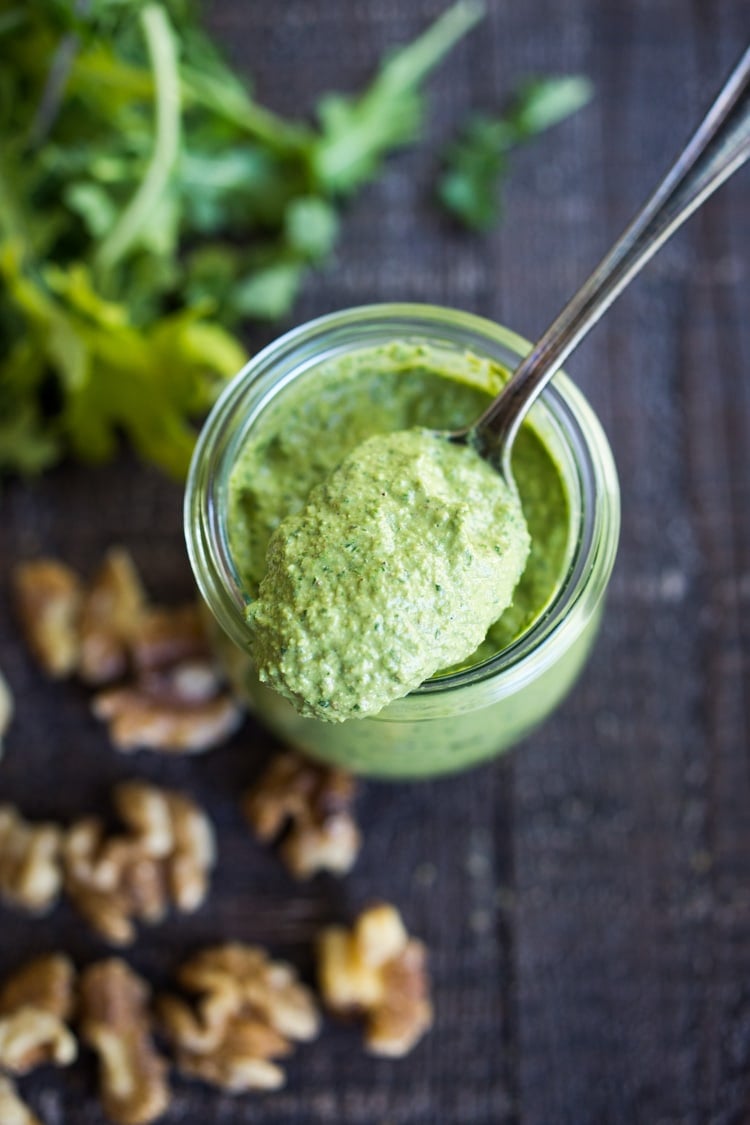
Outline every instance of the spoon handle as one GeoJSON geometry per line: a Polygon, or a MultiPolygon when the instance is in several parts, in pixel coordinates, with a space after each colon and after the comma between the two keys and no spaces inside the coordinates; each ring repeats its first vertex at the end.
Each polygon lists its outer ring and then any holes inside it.
{"type": "Polygon", "coordinates": [[[516,369],[507,386],[475,424],[473,440],[484,456],[500,455],[509,480],[510,447],[526,411],[556,371],[632,279],[690,214],[750,157],[750,48],[746,49],[708,113],[662,182],[608,253],[516,369]]]}

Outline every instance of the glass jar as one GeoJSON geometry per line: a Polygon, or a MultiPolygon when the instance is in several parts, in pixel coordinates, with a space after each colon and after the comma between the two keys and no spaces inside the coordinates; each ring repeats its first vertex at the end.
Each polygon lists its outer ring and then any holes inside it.
{"type": "Polygon", "coordinates": [[[569,496],[568,561],[554,597],[531,627],[503,651],[474,667],[428,680],[415,691],[371,717],[332,724],[300,716],[287,701],[258,681],[249,654],[245,609],[249,600],[233,563],[227,527],[229,477],[239,453],[262,412],[293,381],[312,374],[323,363],[363,349],[397,342],[440,351],[455,364],[468,354],[510,370],[529,349],[529,343],[508,330],[482,318],[448,308],[401,304],[367,306],[325,316],[289,332],[254,357],[226,389],[204,425],[193,459],[185,499],[185,529],[188,551],[198,586],[216,624],[218,647],[235,688],[265,725],[286,742],[315,757],[365,775],[391,778],[426,777],[470,766],[511,746],[547,717],[566,695],[582,668],[596,634],[619,536],[619,486],[609,445],[587,401],[564,374],[558,374],[533,407],[528,419],[555,459],[569,496]]]}

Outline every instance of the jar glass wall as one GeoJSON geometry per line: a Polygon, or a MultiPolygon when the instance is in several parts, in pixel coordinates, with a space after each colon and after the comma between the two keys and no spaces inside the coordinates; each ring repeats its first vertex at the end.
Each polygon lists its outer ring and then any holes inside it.
{"type": "Polygon", "coordinates": [[[512,369],[530,345],[507,329],[458,310],[416,305],[380,305],[349,310],[318,319],[292,331],[258,354],[226,389],[205,424],[194,455],[185,498],[185,529],[188,551],[196,580],[215,622],[218,647],[235,687],[265,725],[290,744],[319,758],[368,775],[386,777],[430,776],[472,765],[512,745],[548,716],[565,696],[581,670],[595,636],[616,552],[619,529],[619,491],[611,452],[600,425],[583,396],[563,374],[558,375],[531,410],[530,422],[555,460],[569,501],[567,559],[555,593],[533,624],[507,648],[473,667],[434,678],[372,717],[332,724],[300,716],[287,701],[259,683],[251,662],[245,612],[249,598],[232,555],[228,521],[230,476],[240,454],[266,410],[292,385],[307,385],[314,396],[316,371],[330,361],[396,342],[407,351],[427,348],[449,368],[471,361],[477,367],[512,369]]]}

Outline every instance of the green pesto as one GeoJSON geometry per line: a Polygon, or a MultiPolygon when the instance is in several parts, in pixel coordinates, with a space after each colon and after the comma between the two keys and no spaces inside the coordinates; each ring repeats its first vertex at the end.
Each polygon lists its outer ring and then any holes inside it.
{"type": "Polygon", "coordinates": [[[355,448],[325,481],[312,489],[302,510],[287,516],[271,537],[258,596],[247,609],[252,635],[251,650],[260,679],[291,700],[300,713],[333,722],[377,713],[390,702],[409,693],[439,669],[470,657],[509,603],[528,556],[529,536],[517,492],[471,448],[450,442],[423,428],[374,435],[355,448]]]}
{"type": "MultiPolygon", "coordinates": [[[[506,373],[476,356],[396,342],[386,347],[366,349],[324,362],[296,380],[292,387],[280,393],[254,422],[252,439],[241,448],[231,476],[228,494],[228,531],[233,561],[249,602],[258,597],[270,538],[285,516],[301,511],[311,490],[326,480],[348,454],[373,434],[422,428],[455,429],[474,420],[498,390],[506,373]]],[[[532,544],[529,558],[510,604],[492,626],[474,654],[456,662],[443,672],[481,662],[509,645],[541,615],[560,584],[566,562],[569,516],[566,492],[554,460],[533,427],[525,423],[515,442],[512,466],[532,544]]]]}

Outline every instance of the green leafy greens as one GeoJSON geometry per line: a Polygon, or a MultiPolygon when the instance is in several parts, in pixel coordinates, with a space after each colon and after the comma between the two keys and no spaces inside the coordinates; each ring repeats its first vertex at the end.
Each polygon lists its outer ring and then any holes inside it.
{"type": "Polygon", "coordinates": [[[235,332],[243,318],[276,320],[288,313],[307,270],[327,260],[336,242],[341,203],[379,173],[383,157],[419,136],[423,111],[422,84],[436,65],[483,14],[477,0],[460,0],[414,42],[391,53],[367,90],[357,95],[328,94],[317,104],[317,124],[286,120],[264,108],[216,50],[188,0],[91,0],[72,5],[62,0],[0,0],[0,235],[0,472],[38,473],[69,453],[92,462],[110,457],[124,434],[141,455],[177,476],[184,474],[194,445],[196,420],[209,408],[223,382],[243,364],[246,353],[235,332]]]}
{"type": "Polygon", "coordinates": [[[578,76],[564,76],[532,80],[519,87],[507,112],[500,116],[477,114],[471,117],[462,134],[446,153],[446,166],[438,186],[438,195],[445,207],[467,227],[480,231],[488,229],[497,221],[500,212],[499,185],[507,173],[511,150],[561,121],[586,105],[592,97],[593,87],[588,79],[578,76]]]}

